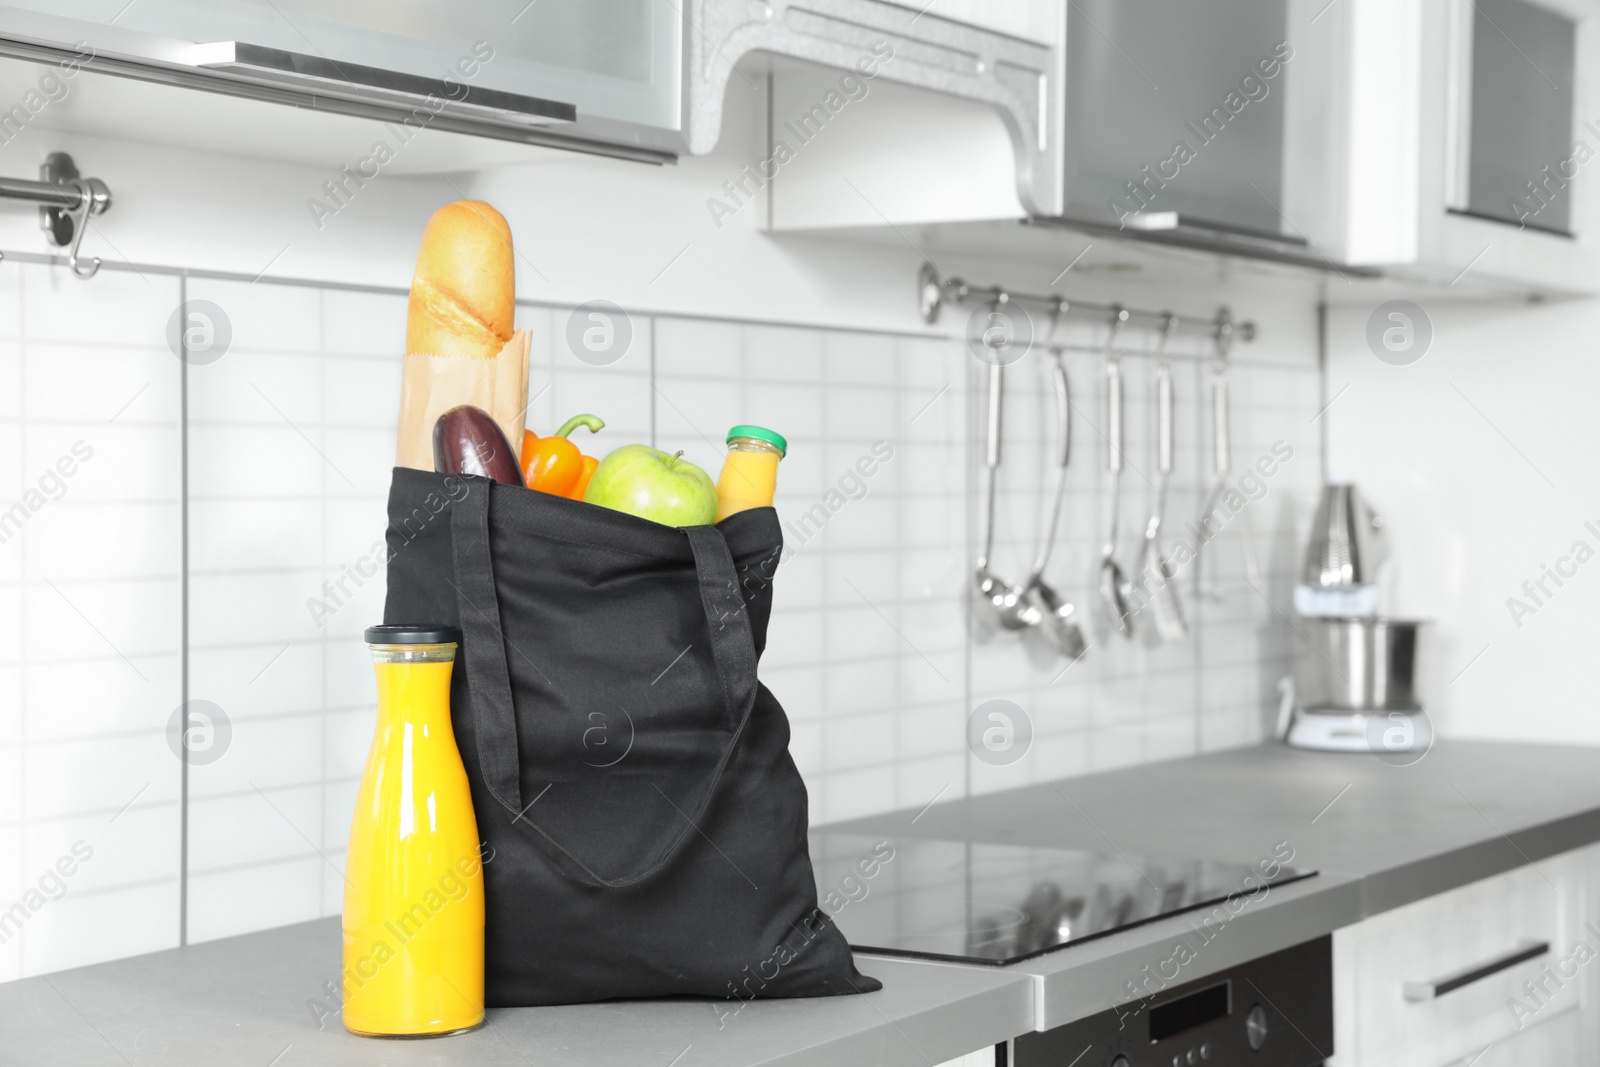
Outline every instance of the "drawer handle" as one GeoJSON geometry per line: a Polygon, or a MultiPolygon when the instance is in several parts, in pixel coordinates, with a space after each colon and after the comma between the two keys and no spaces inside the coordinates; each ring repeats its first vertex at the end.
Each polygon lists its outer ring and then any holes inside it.
{"type": "Polygon", "coordinates": [[[1410,1002],[1422,1002],[1436,998],[1524,962],[1546,955],[1550,949],[1549,942],[1525,940],[1514,950],[1471,967],[1431,981],[1407,981],[1403,983],[1404,998],[1410,1002]]]}

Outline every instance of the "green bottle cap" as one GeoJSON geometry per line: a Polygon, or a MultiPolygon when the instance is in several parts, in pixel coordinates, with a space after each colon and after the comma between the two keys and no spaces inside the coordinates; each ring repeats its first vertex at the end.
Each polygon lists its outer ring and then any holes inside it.
{"type": "Polygon", "coordinates": [[[787,449],[787,441],[783,436],[769,429],[753,425],[736,425],[729,430],[727,436],[727,442],[731,443],[737,437],[751,438],[769,443],[776,447],[780,453],[786,455],[787,449]]]}

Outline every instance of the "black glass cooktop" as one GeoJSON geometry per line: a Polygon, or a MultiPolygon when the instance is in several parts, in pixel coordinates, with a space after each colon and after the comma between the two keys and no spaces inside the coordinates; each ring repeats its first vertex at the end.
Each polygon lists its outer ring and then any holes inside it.
{"type": "Polygon", "coordinates": [[[1311,877],[1317,872],[1283,865],[1293,857],[1287,846],[1268,853],[1256,865],[1142,858],[1063,849],[903,837],[895,838],[822,831],[811,834],[810,847],[821,907],[836,920],[852,947],[860,951],[999,965],[1011,963],[1175,914],[1203,909],[1192,921],[1215,929],[1259,905],[1268,888],[1311,877]]]}

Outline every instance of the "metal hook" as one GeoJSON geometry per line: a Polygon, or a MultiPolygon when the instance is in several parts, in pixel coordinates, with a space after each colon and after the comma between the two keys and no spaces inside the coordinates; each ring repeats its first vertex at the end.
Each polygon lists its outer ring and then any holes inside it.
{"type": "Polygon", "coordinates": [[[1219,364],[1225,364],[1229,355],[1234,334],[1234,326],[1229,309],[1225,305],[1217,311],[1214,339],[1216,352],[1216,359],[1219,364]]]}
{"type": "Polygon", "coordinates": [[[1112,306],[1108,335],[1104,346],[1104,357],[1109,361],[1113,359],[1113,348],[1115,339],[1122,325],[1128,321],[1130,317],[1129,311],[1119,304],[1112,306]]]}
{"type": "Polygon", "coordinates": [[[1158,350],[1164,352],[1168,342],[1179,326],[1179,316],[1167,311],[1164,315],[1162,333],[1158,350]]]}
{"type": "Polygon", "coordinates": [[[96,276],[102,262],[99,257],[92,257],[88,268],[84,269],[80,251],[88,220],[91,216],[101,214],[109,207],[111,198],[108,187],[98,179],[72,178],[66,184],[80,193],[80,204],[72,209],[73,239],[68,255],[69,268],[76,277],[86,280],[96,276]]]}
{"type": "Polygon", "coordinates": [[[1055,341],[1057,331],[1062,320],[1066,315],[1071,303],[1063,298],[1057,300],[1052,309],[1049,328],[1046,339],[1046,348],[1059,360],[1062,350],[1062,346],[1058,346],[1055,341]]]}

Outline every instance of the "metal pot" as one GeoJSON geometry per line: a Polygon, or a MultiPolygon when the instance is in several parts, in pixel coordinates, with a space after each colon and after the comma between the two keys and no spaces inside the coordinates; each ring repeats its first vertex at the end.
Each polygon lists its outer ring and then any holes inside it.
{"type": "Polygon", "coordinates": [[[1294,663],[1296,701],[1303,710],[1314,712],[1416,711],[1422,707],[1417,693],[1419,641],[1425,622],[1376,618],[1297,618],[1294,663]]]}

